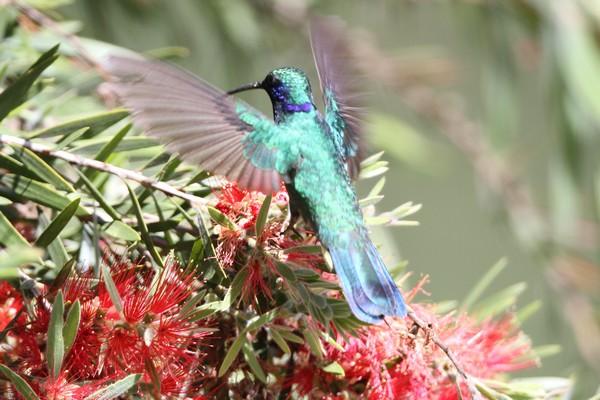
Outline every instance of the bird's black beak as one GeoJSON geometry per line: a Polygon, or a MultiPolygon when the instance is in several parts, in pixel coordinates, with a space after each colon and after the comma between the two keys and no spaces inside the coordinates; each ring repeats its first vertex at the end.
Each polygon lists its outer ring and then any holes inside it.
{"type": "Polygon", "coordinates": [[[263,87],[261,82],[254,82],[249,84],[248,84],[229,91],[227,93],[231,95],[237,93],[244,91],[255,89],[259,89],[263,87]]]}

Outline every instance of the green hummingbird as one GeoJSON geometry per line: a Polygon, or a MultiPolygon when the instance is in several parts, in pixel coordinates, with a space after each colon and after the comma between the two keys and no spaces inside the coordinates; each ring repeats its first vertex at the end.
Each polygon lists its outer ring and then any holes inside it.
{"type": "Polygon", "coordinates": [[[353,86],[355,80],[347,62],[350,48],[345,36],[342,22],[338,19],[321,17],[312,21],[310,30],[311,42],[325,104],[325,116],[321,115],[315,106],[308,77],[299,69],[291,67],[278,68],[270,72],[263,81],[249,84],[225,93],[195,76],[164,62],[137,57],[111,56],[106,65],[114,80],[109,87],[131,111],[135,122],[148,134],[164,142],[170,151],[179,153],[183,159],[237,183],[242,188],[269,193],[279,191],[282,180],[289,195],[292,220],[301,215],[315,230],[322,245],[328,250],[346,298],[355,316],[366,323],[379,323],[386,316],[406,316],[406,306],[396,285],[369,236],[352,182],[358,173],[361,159],[365,156],[361,112],[353,86]],[[273,120],[232,95],[249,89],[264,89],[269,96],[273,107],[273,120]]]}

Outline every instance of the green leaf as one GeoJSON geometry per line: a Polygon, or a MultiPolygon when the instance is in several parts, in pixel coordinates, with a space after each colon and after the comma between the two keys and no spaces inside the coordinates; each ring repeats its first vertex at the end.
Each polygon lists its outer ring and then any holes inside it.
{"type": "Polygon", "coordinates": [[[272,327],[270,327],[269,331],[271,335],[272,338],[285,354],[291,355],[291,350],[289,346],[283,337],[276,328],[272,327]]]}
{"type": "Polygon", "coordinates": [[[218,373],[218,377],[222,377],[229,368],[239,353],[243,345],[246,340],[245,336],[247,331],[243,330],[233,343],[226,354],[220,367],[218,373]]]}
{"type": "Polygon", "coordinates": [[[37,176],[30,170],[20,161],[0,151],[0,167],[18,176],[22,176],[27,177],[33,179],[38,179],[39,177],[37,176]]]}
{"type": "MultiPolygon", "coordinates": [[[[41,183],[34,180],[9,174],[0,177],[0,180],[16,194],[26,198],[38,204],[46,206],[60,211],[69,205],[73,200],[62,194],[47,184],[41,183]]],[[[76,216],[86,216],[90,214],[85,208],[80,205],[77,210],[76,216]]]]}
{"type": "Polygon", "coordinates": [[[190,263],[199,264],[203,260],[204,256],[204,248],[205,248],[203,239],[201,237],[197,239],[196,239],[192,247],[189,258],[190,262],[190,263]]]}
{"type": "Polygon", "coordinates": [[[333,362],[323,367],[322,368],[323,371],[329,373],[334,374],[340,376],[345,376],[345,372],[341,365],[335,361],[333,361],[333,362]]]}
{"type": "Polygon", "coordinates": [[[300,344],[304,343],[304,340],[300,337],[286,330],[280,329],[278,329],[278,333],[287,341],[289,341],[295,343],[300,344]]]}
{"type": "Polygon", "coordinates": [[[81,312],[80,307],[80,302],[78,298],[73,304],[70,309],[67,316],[63,329],[64,347],[64,351],[67,355],[76,337],[79,328],[81,312]]]}
{"type": "Polygon", "coordinates": [[[476,314],[478,319],[483,319],[487,317],[497,315],[504,312],[516,303],[518,295],[525,291],[527,286],[525,282],[519,282],[504,289],[480,302],[474,310],[473,314],[476,314]]]}
{"type": "Polygon", "coordinates": [[[254,317],[248,321],[248,324],[244,331],[250,332],[254,330],[259,329],[267,323],[271,321],[276,317],[279,310],[278,309],[274,309],[262,315],[254,317]]]}
{"type": "MultiPolygon", "coordinates": [[[[110,139],[98,152],[93,158],[95,160],[104,162],[114,153],[119,144],[124,138],[131,128],[131,124],[128,124],[110,139]]],[[[100,171],[91,168],[87,168],[82,174],[91,181],[94,179],[96,175],[100,173],[100,171]]]]}
{"type": "Polygon", "coordinates": [[[43,249],[19,246],[13,246],[6,249],[6,251],[0,254],[0,280],[14,279],[19,277],[19,273],[18,268],[22,266],[39,260],[43,255],[43,249]]]}
{"type": "Polygon", "coordinates": [[[51,377],[57,377],[60,373],[65,352],[65,347],[64,343],[63,330],[64,303],[62,290],[59,290],[53,304],[48,331],[48,339],[46,355],[48,365],[48,369],[51,377]]]}
{"type": "Polygon", "coordinates": [[[94,185],[81,171],[76,170],[80,177],[80,181],[87,187],[89,191],[91,196],[97,201],[102,209],[114,220],[119,220],[119,216],[117,212],[108,202],[100,192],[94,185]]]}
{"type": "Polygon", "coordinates": [[[52,167],[36,154],[30,150],[24,147],[13,145],[15,148],[15,152],[14,156],[22,162],[24,166],[40,178],[44,183],[48,183],[52,185],[57,189],[72,193],[75,191],[69,182],[68,182],[59,174],[52,167]]]}
{"type": "Polygon", "coordinates": [[[35,132],[28,138],[47,138],[57,136],[62,136],[64,137],[80,130],[87,128],[86,136],[93,136],[103,131],[107,128],[113,125],[127,116],[128,112],[124,110],[113,110],[111,111],[76,119],[35,132]]]}
{"type": "Polygon", "coordinates": [[[186,301],[182,307],[179,313],[182,319],[185,319],[186,317],[196,306],[204,297],[206,295],[206,291],[202,290],[186,301]]]}
{"type": "Polygon", "coordinates": [[[132,228],[128,225],[118,220],[114,220],[107,225],[103,230],[106,234],[118,239],[121,239],[127,241],[132,241],[136,242],[141,240],[140,235],[132,228]]]}
{"type": "Polygon", "coordinates": [[[261,382],[266,383],[266,376],[255,354],[251,344],[247,340],[242,344],[242,349],[246,362],[254,374],[261,382]]]}
{"type": "Polygon", "coordinates": [[[26,101],[28,92],[30,88],[43,71],[59,57],[56,54],[59,46],[57,45],[46,52],[42,54],[34,64],[22,75],[18,78],[8,87],[0,93],[0,121],[4,119],[11,111],[26,101]]]}
{"type": "Polygon", "coordinates": [[[273,260],[275,267],[277,271],[282,277],[288,281],[292,282],[296,282],[297,281],[297,277],[293,270],[285,263],[278,260],[273,260]]]}
{"type": "Polygon", "coordinates": [[[70,260],[65,263],[58,273],[55,279],[52,284],[48,290],[48,294],[56,294],[63,286],[70,274],[77,260],[76,257],[72,257],[70,260]]]}
{"type": "MultiPolygon", "coordinates": [[[[154,140],[143,137],[131,137],[127,138],[123,138],[114,149],[112,153],[127,152],[152,147],[157,147],[158,143],[154,140]]],[[[95,155],[102,151],[105,147],[113,138],[100,137],[91,140],[87,140],[85,144],[79,146],[71,149],[73,153],[88,157],[95,155]]]]}
{"type": "Polygon", "coordinates": [[[266,223],[271,202],[272,196],[273,195],[269,194],[265,198],[258,214],[256,221],[255,227],[256,237],[259,238],[264,228],[266,223]]]}
{"type": "Polygon", "coordinates": [[[501,258],[479,281],[471,290],[465,298],[462,303],[459,310],[459,314],[466,312],[468,312],[477,300],[485,291],[493,281],[501,272],[505,268],[507,264],[507,258],[501,258]]]}
{"type": "Polygon", "coordinates": [[[104,263],[101,267],[102,277],[106,287],[106,289],[117,311],[121,312],[123,309],[123,304],[120,295],[112,278],[111,273],[108,267],[104,263]]]}
{"type": "MultiPolygon", "coordinates": [[[[70,257],[62,241],[60,240],[52,240],[45,248],[49,255],[51,260],[58,266],[63,265],[67,262],[70,257]]],[[[39,222],[38,226],[42,229],[46,230],[50,226],[50,221],[44,213],[40,213],[38,217],[39,222]]]]}
{"type": "Polygon", "coordinates": [[[309,346],[314,354],[320,359],[322,359],[324,355],[324,350],[321,342],[319,339],[318,335],[315,331],[315,329],[308,325],[308,328],[303,330],[302,333],[306,341],[309,346]]]}
{"type": "Polygon", "coordinates": [[[164,263],[153,243],[143,217],[143,213],[140,206],[135,193],[127,183],[125,183],[129,192],[130,197],[132,201],[133,208],[136,215],[137,220],[142,239],[155,262],[161,267],[164,268],[164,263]]]}
{"type": "Polygon", "coordinates": [[[236,226],[235,225],[226,215],[222,213],[218,210],[210,206],[207,206],[208,212],[212,219],[220,225],[226,227],[231,230],[235,230],[236,226]]]}
{"type": "Polygon", "coordinates": [[[19,247],[26,248],[31,246],[26,239],[19,233],[2,212],[0,212],[0,244],[8,248],[11,247],[19,247]]]}
{"type": "Polygon", "coordinates": [[[322,251],[322,246],[318,245],[301,245],[303,246],[298,246],[286,249],[283,252],[283,254],[288,254],[297,252],[310,254],[314,254],[321,253],[322,251]]]}
{"type": "Polygon", "coordinates": [[[237,274],[231,284],[230,288],[227,292],[223,300],[221,311],[225,311],[229,310],[239,295],[246,282],[247,277],[250,273],[250,269],[247,267],[243,267],[237,274]]]}
{"type": "Polygon", "coordinates": [[[299,268],[294,271],[295,274],[299,279],[307,281],[316,280],[320,278],[320,275],[315,271],[311,269],[307,268],[299,268]]]}
{"type": "Polygon", "coordinates": [[[94,400],[109,400],[116,399],[120,396],[124,394],[136,385],[140,381],[144,374],[132,374],[90,395],[87,399],[94,400]]]}
{"type": "Polygon", "coordinates": [[[78,197],[68,205],[57,215],[40,235],[34,245],[43,248],[47,247],[53,240],[57,238],[61,232],[77,211],[79,206],[80,200],[78,197]]]}
{"type": "Polygon", "coordinates": [[[0,370],[13,384],[18,393],[26,400],[38,400],[39,398],[33,390],[25,380],[19,375],[6,366],[1,364],[0,365],[0,370]]]}

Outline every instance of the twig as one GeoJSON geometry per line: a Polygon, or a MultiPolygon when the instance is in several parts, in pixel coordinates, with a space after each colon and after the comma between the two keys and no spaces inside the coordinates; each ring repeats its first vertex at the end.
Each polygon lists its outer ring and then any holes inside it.
{"type": "Polygon", "coordinates": [[[207,203],[206,199],[179,190],[164,182],[156,181],[142,174],[122,168],[114,166],[110,164],[72,154],[68,152],[60,150],[53,151],[50,147],[28,141],[24,139],[6,135],[0,135],[0,143],[21,146],[37,153],[43,154],[66,161],[71,164],[94,169],[112,174],[124,180],[129,180],[137,182],[143,186],[155,189],[167,194],[181,198],[189,202],[194,206],[201,207],[205,207],[207,203]]]}
{"type": "Polygon", "coordinates": [[[459,360],[454,356],[449,347],[439,338],[434,330],[430,326],[430,325],[417,316],[413,310],[409,308],[408,313],[409,318],[421,329],[429,334],[432,341],[445,353],[448,358],[454,365],[457,371],[467,385],[468,390],[472,400],[483,400],[483,397],[477,389],[476,390],[475,384],[472,379],[465,371],[459,360]]]}

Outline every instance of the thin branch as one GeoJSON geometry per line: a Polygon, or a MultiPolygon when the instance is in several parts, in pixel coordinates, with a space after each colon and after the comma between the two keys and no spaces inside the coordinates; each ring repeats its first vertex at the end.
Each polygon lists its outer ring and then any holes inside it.
{"type": "Polygon", "coordinates": [[[6,135],[0,135],[0,143],[21,146],[39,154],[43,154],[66,161],[68,163],[109,173],[122,179],[134,181],[144,186],[158,190],[166,194],[184,199],[194,206],[201,207],[205,207],[207,203],[206,199],[179,190],[164,182],[156,181],[142,174],[122,168],[106,163],[72,154],[68,152],[60,150],[53,150],[47,146],[31,142],[24,139],[6,135]]]}
{"type": "Polygon", "coordinates": [[[472,378],[467,374],[459,360],[454,355],[448,345],[445,344],[437,335],[434,329],[432,329],[430,325],[417,316],[413,310],[409,308],[408,313],[409,318],[421,329],[429,334],[432,341],[445,353],[448,358],[454,365],[457,371],[467,385],[470,396],[474,400],[483,400],[483,397],[476,388],[472,378]]]}

